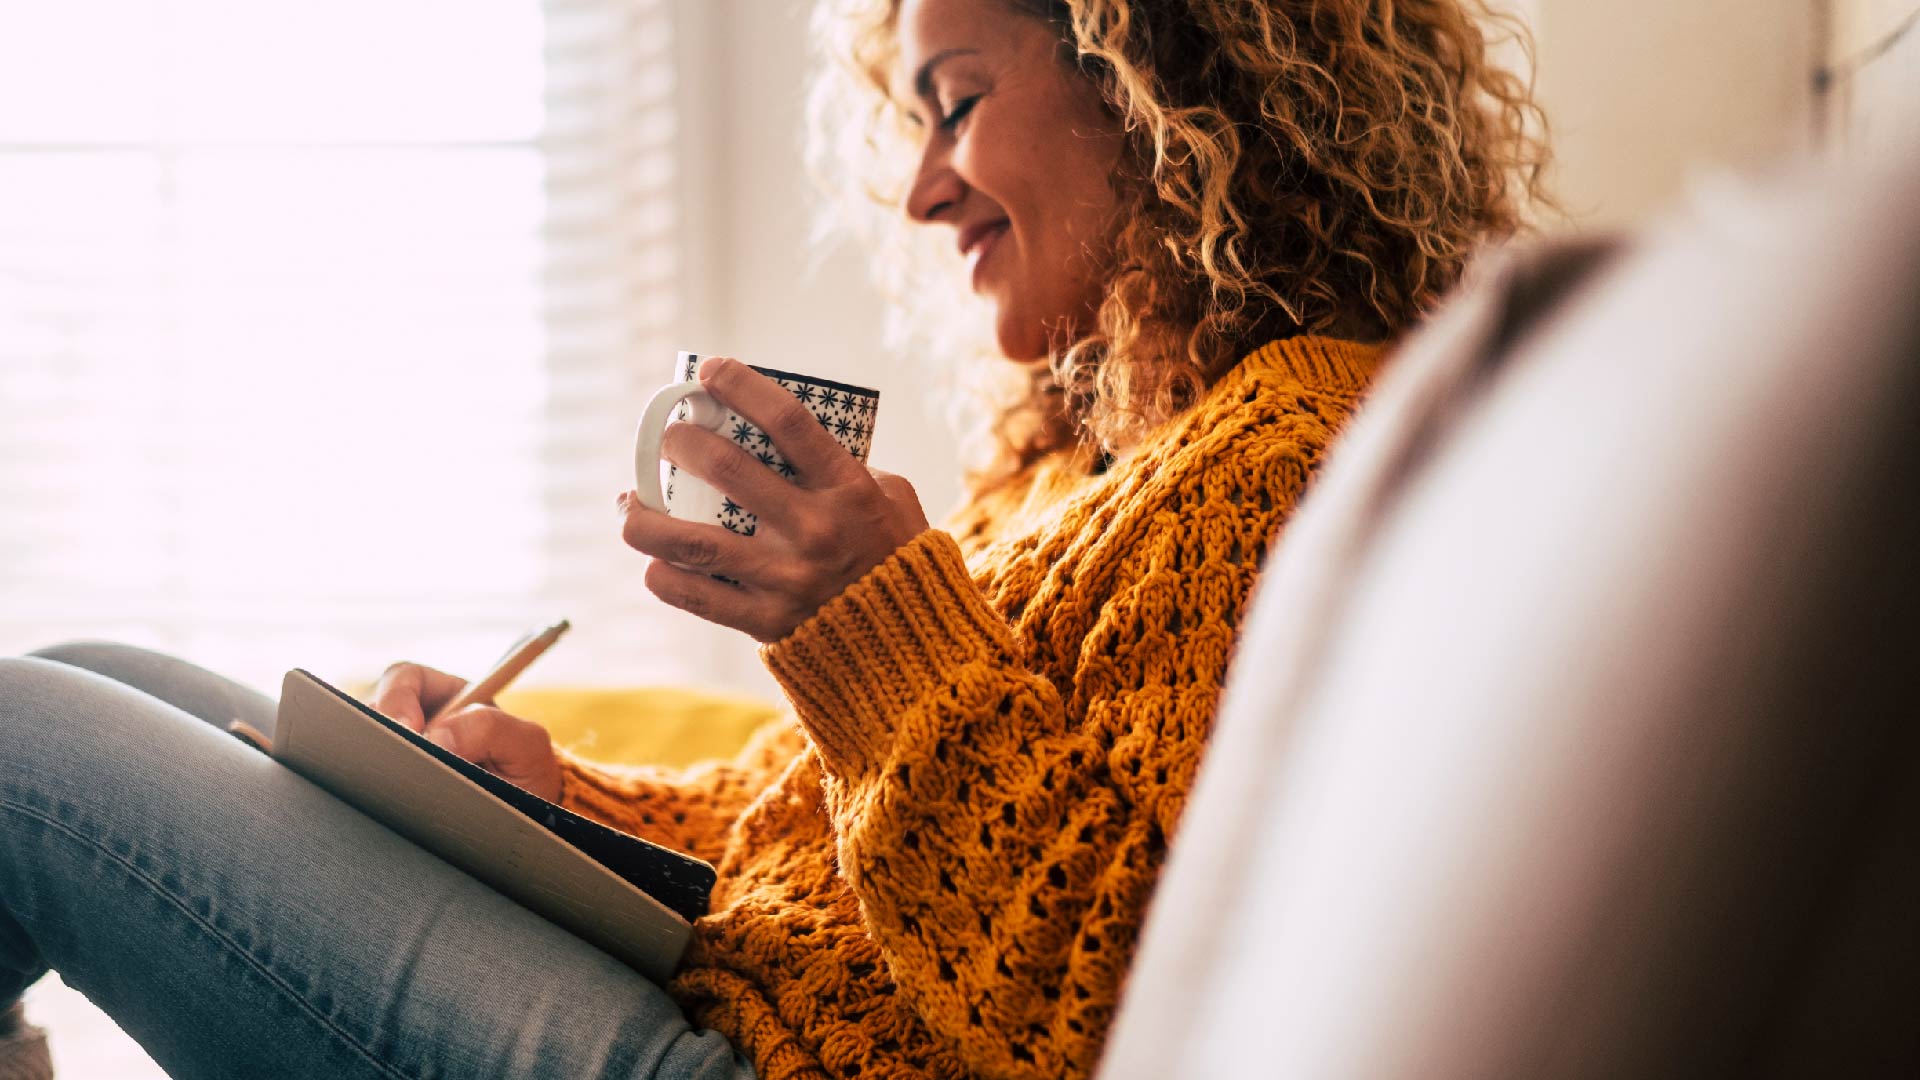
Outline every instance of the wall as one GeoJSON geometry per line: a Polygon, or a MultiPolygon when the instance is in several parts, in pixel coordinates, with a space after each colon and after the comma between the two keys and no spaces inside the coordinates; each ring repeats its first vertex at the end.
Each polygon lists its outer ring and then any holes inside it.
{"type": "Polygon", "coordinates": [[[1644,218],[1685,188],[1689,180],[1714,169],[1755,165],[1809,147],[1813,130],[1811,79],[1818,57],[1816,3],[1802,0],[1535,0],[1539,96],[1549,116],[1559,164],[1555,182],[1577,224],[1588,227],[1625,225],[1644,218]]]}
{"type": "Polygon", "coordinates": [[[711,61],[696,71],[691,91],[701,95],[720,139],[712,141],[693,181],[709,193],[702,231],[711,238],[709,256],[694,263],[706,276],[689,328],[689,341],[755,361],[841,378],[880,389],[884,402],[872,463],[906,476],[918,485],[930,513],[943,513],[959,496],[952,448],[942,439],[918,368],[883,364],[879,342],[880,308],[860,254],[846,246],[823,252],[808,243],[816,194],[800,163],[808,59],[806,44],[807,0],[681,0],[681,7],[700,7],[711,61]]]}
{"type": "Polygon", "coordinates": [[[1920,105],[1920,0],[1833,0],[1827,23],[1826,76],[1822,81],[1825,92],[1822,107],[1824,127],[1833,144],[1848,151],[1870,153],[1884,148],[1897,134],[1910,133],[1920,118],[1915,109],[1920,105]]]}
{"type": "MultiPolygon", "coordinates": [[[[689,265],[687,345],[829,374],[881,388],[886,402],[876,440],[874,463],[912,478],[936,516],[959,495],[951,444],[919,366],[885,364],[878,348],[879,305],[856,255],[843,250],[816,261],[807,244],[813,194],[800,165],[808,0],[675,0],[689,120],[685,140],[689,235],[705,238],[689,265]]],[[[1539,96],[1550,117],[1559,160],[1553,180],[1571,212],[1570,228],[1628,225],[1664,206],[1704,171],[1755,165],[1810,147],[1817,128],[1813,73],[1825,63],[1825,0],[1507,0],[1537,27],[1539,96]]],[[[734,661],[742,684],[771,691],[750,650],[741,646],[734,661]]],[[[1832,0],[1840,4],[1909,6],[1917,0],[1832,0]]]]}
{"type": "MultiPolygon", "coordinates": [[[[921,365],[886,363],[880,348],[881,304],[858,254],[847,247],[825,253],[808,244],[816,196],[801,163],[805,86],[809,62],[806,26],[810,0],[675,0],[681,33],[683,88],[688,102],[686,196],[693,210],[688,236],[704,238],[688,258],[686,347],[832,377],[881,390],[883,405],[870,462],[913,481],[930,516],[936,519],[955,505],[961,493],[955,451],[921,365]]],[[[737,685],[769,695],[776,690],[743,638],[724,647],[737,685]]]]}

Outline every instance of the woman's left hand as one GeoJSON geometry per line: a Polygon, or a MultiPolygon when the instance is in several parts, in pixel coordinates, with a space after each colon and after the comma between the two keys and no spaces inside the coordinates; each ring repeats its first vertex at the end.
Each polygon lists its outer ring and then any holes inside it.
{"type": "Polygon", "coordinates": [[[670,424],[662,444],[664,456],[758,516],[755,536],[741,536],[710,522],[686,521],[644,508],[630,491],[618,497],[625,543],[653,559],[645,572],[646,587],[666,603],[707,620],[739,630],[764,643],[782,639],[840,593],[929,527],[915,491],[903,478],[867,468],[844,449],[797,399],[775,381],[732,359],[713,358],[702,364],[697,377],[712,397],[766,431],[795,472],[790,481],[723,436],[689,423],[670,424]]]}

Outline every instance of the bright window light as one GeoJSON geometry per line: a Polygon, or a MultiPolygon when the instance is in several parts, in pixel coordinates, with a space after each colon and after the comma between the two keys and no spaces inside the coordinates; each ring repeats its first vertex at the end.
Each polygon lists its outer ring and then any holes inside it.
{"type": "Polygon", "coordinates": [[[633,50],[664,47],[665,4],[468,0],[0,0],[0,500],[0,648],[12,653],[69,636],[110,636],[176,650],[269,684],[295,663],[352,678],[407,649],[483,661],[531,624],[602,605],[602,626],[660,617],[630,588],[581,588],[577,569],[618,544],[602,506],[618,488],[634,349],[657,349],[628,313],[594,302],[608,288],[657,325],[672,311],[668,151],[633,134],[672,126],[658,63],[638,63],[633,50]],[[595,491],[592,538],[571,501],[595,491]],[[626,263],[594,262],[582,232],[626,263]],[[648,108],[592,107],[598,92],[648,108]],[[589,484],[582,461],[608,463],[589,484]],[[555,103],[575,119],[550,122],[555,103]]]}

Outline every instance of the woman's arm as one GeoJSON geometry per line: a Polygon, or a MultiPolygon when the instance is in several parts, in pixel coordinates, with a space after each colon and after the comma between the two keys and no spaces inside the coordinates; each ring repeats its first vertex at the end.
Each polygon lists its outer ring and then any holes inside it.
{"type": "Polygon", "coordinates": [[[1099,599],[1065,671],[1037,667],[1038,639],[1060,624],[1045,612],[1010,626],[974,584],[951,537],[926,532],[789,637],[763,651],[821,754],[845,874],[904,994],[973,1069],[984,1074],[1054,1076],[1091,1072],[1108,1026],[1142,916],[1200,757],[1255,567],[1332,434],[1316,417],[1285,417],[1286,431],[1246,430],[1209,457],[1224,464],[1174,481],[1158,504],[1127,515],[1102,542],[1122,564],[1111,591],[1099,599]]]}

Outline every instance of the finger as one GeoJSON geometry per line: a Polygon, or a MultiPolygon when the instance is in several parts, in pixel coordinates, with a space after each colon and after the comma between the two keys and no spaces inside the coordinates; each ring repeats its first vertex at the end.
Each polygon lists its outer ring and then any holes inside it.
{"type": "Polygon", "coordinates": [[[904,512],[909,524],[916,532],[925,531],[928,525],[923,506],[915,488],[906,478],[870,466],[868,470],[886,498],[900,511],[904,512]]]}
{"type": "Polygon", "coordinates": [[[778,624],[771,616],[772,601],[766,593],[716,580],[705,574],[688,571],[657,559],[648,566],[643,581],[650,592],[670,606],[710,622],[743,632],[764,643],[778,636],[770,629],[778,624]]]}
{"type": "Polygon", "coordinates": [[[450,699],[465,684],[460,678],[417,664],[403,662],[390,665],[383,673],[367,703],[377,711],[416,732],[423,731],[428,713],[450,699]]]}
{"type": "Polygon", "coordinates": [[[798,482],[805,486],[820,486],[846,476],[845,470],[859,467],[857,461],[830,434],[816,416],[774,380],[733,359],[721,357],[704,362],[698,372],[699,381],[713,396],[767,433],[797,473],[798,482]]]}
{"type": "Polygon", "coordinates": [[[868,465],[867,471],[890,500],[898,502],[904,498],[918,503],[918,497],[911,483],[903,477],[868,465]]]}
{"type": "Polygon", "coordinates": [[[622,531],[623,541],[640,553],[708,574],[719,574],[739,580],[760,579],[759,566],[764,557],[756,552],[750,539],[713,524],[678,519],[631,501],[627,505],[622,531]]]}
{"type": "Polygon", "coordinates": [[[792,525],[792,502],[801,491],[762,460],[728,438],[692,424],[676,424],[669,427],[663,441],[663,454],[681,468],[707,482],[776,531],[784,531],[792,525]]]}

